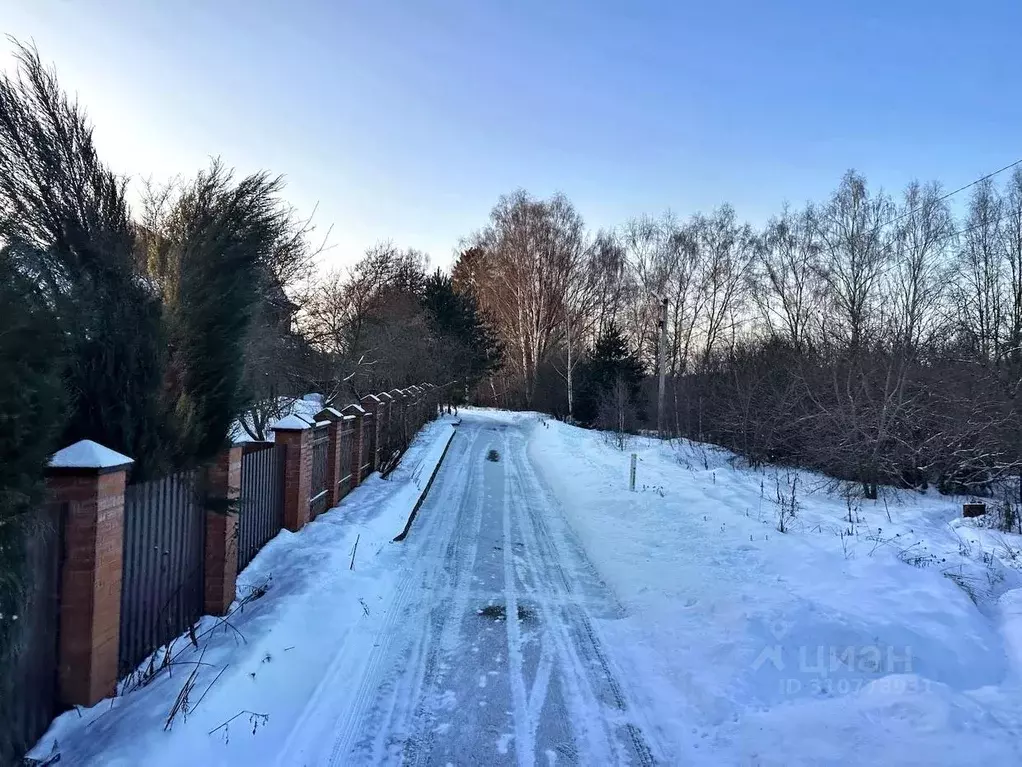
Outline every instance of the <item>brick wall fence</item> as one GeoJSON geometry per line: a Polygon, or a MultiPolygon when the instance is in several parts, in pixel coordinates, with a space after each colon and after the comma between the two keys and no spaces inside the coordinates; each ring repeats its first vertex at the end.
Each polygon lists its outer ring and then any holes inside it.
{"type": "MultiPolygon", "coordinates": [[[[64,504],[63,549],[59,582],[59,641],[55,673],[56,697],[59,707],[90,706],[117,692],[124,545],[124,504],[131,459],[86,440],[53,455],[47,477],[51,499],[64,504]]],[[[283,525],[296,532],[310,520],[310,493],[312,482],[312,429],[327,422],[330,435],[325,468],[330,484],[328,508],[334,506],[379,466],[387,427],[399,425],[403,448],[412,434],[437,415],[442,389],[427,383],[388,393],[402,404],[399,412],[388,412],[387,397],[372,395],[339,410],[327,407],[310,423],[292,414],[274,426],[275,443],[287,445],[284,470],[283,525]],[[350,468],[350,482],[338,483],[338,472],[350,468]]],[[[242,447],[232,446],[207,467],[204,485],[207,500],[203,586],[205,610],[212,615],[225,615],[234,601],[238,559],[237,542],[239,489],[242,485],[242,447]]],[[[34,740],[42,733],[22,733],[34,740]]]]}

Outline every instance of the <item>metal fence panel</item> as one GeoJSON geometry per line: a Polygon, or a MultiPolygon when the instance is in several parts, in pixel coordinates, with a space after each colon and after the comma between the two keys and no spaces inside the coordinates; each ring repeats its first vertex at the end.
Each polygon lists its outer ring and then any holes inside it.
{"type": "Polygon", "coordinates": [[[386,422],[381,434],[381,441],[383,444],[383,451],[384,455],[380,460],[389,460],[391,455],[397,447],[398,438],[397,437],[399,425],[397,408],[393,402],[387,405],[387,413],[386,422]]]}
{"type": "Polygon", "coordinates": [[[119,669],[122,676],[129,674],[151,653],[188,629],[204,612],[204,571],[205,511],[197,484],[198,474],[194,471],[187,471],[146,482],[129,485],[125,493],[123,579],[122,585],[119,669]]]}
{"type": "Polygon", "coordinates": [[[319,427],[313,432],[312,451],[312,482],[310,500],[310,517],[314,518],[326,510],[328,499],[328,489],[327,485],[329,452],[329,436],[328,427],[319,427]]]}
{"type": "Polygon", "coordinates": [[[383,446],[380,452],[381,465],[385,468],[392,467],[394,456],[404,448],[404,420],[403,405],[395,400],[388,405],[387,410],[386,428],[381,430],[381,442],[383,446]]]}
{"type": "Polygon", "coordinates": [[[369,475],[373,460],[372,451],[372,430],[376,427],[371,413],[363,416],[362,423],[362,464],[360,468],[359,479],[360,482],[369,475]]]}
{"type": "Polygon", "coordinates": [[[58,697],[60,591],[61,569],[64,549],[63,524],[69,504],[50,503],[25,516],[25,526],[12,532],[18,539],[16,545],[23,546],[27,594],[19,617],[17,641],[20,649],[8,670],[0,666],[0,673],[13,679],[13,696],[8,700],[0,700],[0,764],[19,763],[22,755],[47,729],[51,721],[61,710],[58,697]]]}
{"type": "Polygon", "coordinates": [[[339,433],[340,466],[337,491],[337,499],[343,498],[350,491],[352,474],[352,444],[354,437],[354,430],[349,422],[339,433]]]}
{"type": "Polygon", "coordinates": [[[284,484],[286,453],[286,445],[271,445],[266,448],[243,455],[238,527],[238,566],[239,572],[247,566],[262,547],[284,527],[284,484]]]}

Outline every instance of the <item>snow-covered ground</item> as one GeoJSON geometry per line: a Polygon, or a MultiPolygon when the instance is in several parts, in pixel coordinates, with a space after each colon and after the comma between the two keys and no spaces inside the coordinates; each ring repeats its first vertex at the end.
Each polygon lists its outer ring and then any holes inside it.
{"type": "Polygon", "coordinates": [[[881,501],[846,500],[820,476],[798,471],[795,515],[779,533],[777,491],[789,497],[796,473],[781,469],[743,470],[731,454],[707,446],[633,438],[622,452],[603,435],[537,417],[529,450],[594,565],[625,608],[626,618],[599,623],[604,638],[658,722],[659,736],[680,763],[771,765],[1018,765],[1022,757],[1022,540],[961,520],[961,499],[888,490],[881,501]],[[637,492],[628,492],[630,453],[638,453],[637,492]]]}
{"type": "Polygon", "coordinates": [[[390,540],[401,531],[453,432],[452,418],[428,424],[415,439],[396,470],[385,480],[375,473],[337,506],[297,533],[281,531],[238,577],[239,598],[266,590],[264,595],[235,610],[225,622],[206,616],[197,629],[198,649],[184,635],[172,645],[173,663],[145,686],[88,708],[69,712],[58,718],[30,754],[42,759],[56,748],[61,754],[61,765],[259,765],[271,758],[295,725],[339,648],[366,641],[373,635],[364,628],[374,621],[402,574],[394,562],[402,547],[390,540]],[[168,722],[176,701],[196,667],[187,705],[168,722]]]}
{"type": "MultiPolygon", "coordinates": [[[[148,686],[92,708],[60,717],[36,750],[38,756],[58,740],[64,764],[413,764],[1022,765],[1022,540],[959,519],[961,499],[897,491],[876,502],[842,498],[822,477],[779,469],[743,470],[733,456],[706,446],[635,438],[621,451],[604,436],[530,414],[467,410],[407,541],[391,545],[451,434],[450,420],[427,427],[389,482],[376,477],[297,535],[281,533],[241,576],[240,594],[271,587],[190,649],[148,686]],[[196,660],[201,661],[188,707],[164,727],[196,660]],[[790,499],[794,487],[795,504],[780,533],[778,492],[790,499]],[[636,492],[628,490],[629,455],[639,455],[636,492]],[[360,536],[354,571],[348,569],[356,535],[360,536]]],[[[217,626],[207,618],[199,633],[217,626]]]]}

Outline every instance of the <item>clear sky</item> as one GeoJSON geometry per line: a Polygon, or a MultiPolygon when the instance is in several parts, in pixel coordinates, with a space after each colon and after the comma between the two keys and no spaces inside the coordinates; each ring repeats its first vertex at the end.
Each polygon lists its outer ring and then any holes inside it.
{"type": "MultiPolygon", "coordinates": [[[[740,215],[759,225],[788,200],[822,199],[850,166],[894,191],[914,178],[938,178],[951,188],[1022,157],[1022,3],[1017,0],[933,0],[633,2],[506,0],[333,2],[312,0],[0,0],[0,31],[33,41],[90,111],[100,151],[114,170],[137,177],[192,173],[217,154],[243,172],[264,168],[286,175],[289,200],[305,212],[318,202],[317,222],[334,227],[329,261],[345,264],[378,239],[427,250],[437,264],[448,265],[458,240],[483,224],[498,195],[521,186],[542,197],[560,189],[569,196],[593,227],[613,226],[637,214],[672,210],[683,216],[730,200],[740,215]]],[[[9,45],[1,41],[0,66],[10,66],[9,45]]]]}

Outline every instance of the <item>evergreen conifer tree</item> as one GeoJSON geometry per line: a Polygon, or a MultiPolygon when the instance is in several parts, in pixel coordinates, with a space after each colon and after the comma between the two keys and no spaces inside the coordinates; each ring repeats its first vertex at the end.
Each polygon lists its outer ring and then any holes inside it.
{"type": "Polygon", "coordinates": [[[641,383],[644,372],[641,362],[633,352],[629,351],[627,343],[619,328],[611,322],[597,340],[587,359],[580,367],[578,378],[578,397],[575,410],[578,421],[590,425],[595,424],[603,401],[619,384],[623,386],[629,404],[633,407],[638,403],[641,383]]]}

